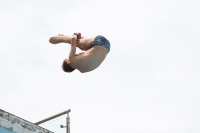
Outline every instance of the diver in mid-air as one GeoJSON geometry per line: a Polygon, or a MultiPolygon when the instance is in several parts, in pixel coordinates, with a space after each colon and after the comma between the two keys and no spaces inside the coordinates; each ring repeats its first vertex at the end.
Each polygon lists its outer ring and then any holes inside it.
{"type": "Polygon", "coordinates": [[[68,58],[63,61],[62,68],[65,72],[71,72],[77,69],[82,73],[91,71],[97,68],[103,61],[109,52],[110,50],[110,43],[105,37],[100,35],[96,36],[90,37],[85,38],[81,36],[81,33],[74,33],[73,36],[66,36],[62,34],[52,37],[49,40],[49,42],[53,44],[63,43],[67,43],[71,44],[71,49],[69,54],[69,58],[68,58]],[[77,47],[86,52],[84,52],[77,54],[76,53],[76,47],[77,47]]]}

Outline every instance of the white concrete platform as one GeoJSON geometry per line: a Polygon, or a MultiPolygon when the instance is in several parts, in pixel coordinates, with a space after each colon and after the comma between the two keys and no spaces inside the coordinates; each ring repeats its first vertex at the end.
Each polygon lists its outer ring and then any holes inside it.
{"type": "Polygon", "coordinates": [[[34,124],[23,119],[12,114],[0,109],[0,133],[54,133],[50,131],[34,124]]]}

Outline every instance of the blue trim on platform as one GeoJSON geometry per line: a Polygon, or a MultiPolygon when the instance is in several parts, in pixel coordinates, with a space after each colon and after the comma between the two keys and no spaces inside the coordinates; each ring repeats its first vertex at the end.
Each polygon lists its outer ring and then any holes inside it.
{"type": "Polygon", "coordinates": [[[0,126],[0,133],[16,133],[5,128],[0,126]]]}

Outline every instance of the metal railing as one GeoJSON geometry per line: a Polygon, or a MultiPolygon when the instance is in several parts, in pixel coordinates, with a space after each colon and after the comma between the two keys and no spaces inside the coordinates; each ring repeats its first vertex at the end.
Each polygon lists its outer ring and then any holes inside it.
{"type": "Polygon", "coordinates": [[[35,125],[38,125],[48,121],[56,118],[62,115],[67,114],[66,121],[66,126],[60,125],[61,128],[66,128],[66,133],[70,133],[70,119],[69,114],[71,110],[69,108],[68,110],[55,115],[40,121],[35,123],[35,125]]]}

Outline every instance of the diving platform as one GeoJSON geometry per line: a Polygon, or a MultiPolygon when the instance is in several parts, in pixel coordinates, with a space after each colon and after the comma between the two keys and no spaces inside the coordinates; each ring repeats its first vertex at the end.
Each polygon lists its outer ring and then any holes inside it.
{"type": "Polygon", "coordinates": [[[44,128],[39,126],[36,124],[30,122],[21,118],[10,113],[0,109],[0,133],[54,133],[44,128]]]}

